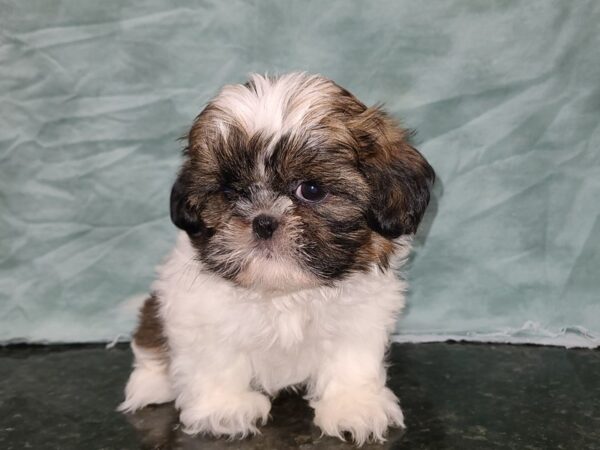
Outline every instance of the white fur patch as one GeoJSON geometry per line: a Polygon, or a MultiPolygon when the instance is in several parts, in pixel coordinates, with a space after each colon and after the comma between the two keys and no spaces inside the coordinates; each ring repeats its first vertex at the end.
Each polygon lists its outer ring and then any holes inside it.
{"type": "Polygon", "coordinates": [[[182,410],[180,418],[185,427],[184,431],[189,434],[207,433],[219,436],[223,435],[231,437],[238,437],[242,438],[250,434],[254,434],[258,432],[257,424],[266,424],[271,405],[269,399],[263,394],[253,391],[247,391],[239,393],[217,392],[212,395],[203,397],[201,402],[182,410]]]}
{"type": "Polygon", "coordinates": [[[303,73],[290,73],[277,78],[271,78],[256,74],[250,75],[250,81],[255,86],[254,90],[241,85],[226,85],[216,98],[214,104],[225,111],[243,125],[250,135],[260,132],[272,135],[281,135],[301,128],[304,122],[310,117],[309,113],[322,103],[324,92],[331,88],[331,82],[324,78],[317,75],[310,75],[303,73]]]}
{"type": "Polygon", "coordinates": [[[311,404],[315,409],[315,423],[325,434],[338,437],[342,440],[344,431],[350,433],[357,445],[361,446],[368,441],[384,442],[388,427],[393,426],[404,427],[404,416],[398,404],[398,400],[391,390],[386,387],[373,391],[368,386],[358,390],[342,391],[330,397],[324,398],[311,404]]]}
{"type": "MultiPolygon", "coordinates": [[[[174,251],[159,270],[159,276],[153,287],[160,302],[160,310],[169,344],[169,370],[143,351],[134,347],[136,359],[135,369],[128,384],[122,410],[134,410],[148,404],[175,399],[186,431],[238,437],[257,432],[257,424],[266,421],[270,407],[269,399],[262,393],[275,394],[281,389],[301,383],[308,384],[307,396],[316,410],[316,422],[326,434],[338,436],[347,430],[359,444],[371,439],[381,441],[388,426],[403,424],[402,414],[395,397],[385,386],[384,354],[398,314],[402,308],[404,284],[391,271],[354,274],[334,288],[322,287],[267,294],[238,287],[227,281],[203,271],[186,234],[181,231],[174,251]]],[[[272,267],[258,266],[258,270],[279,270],[272,267]]],[[[281,267],[282,272],[289,273],[289,267],[281,267]]]]}

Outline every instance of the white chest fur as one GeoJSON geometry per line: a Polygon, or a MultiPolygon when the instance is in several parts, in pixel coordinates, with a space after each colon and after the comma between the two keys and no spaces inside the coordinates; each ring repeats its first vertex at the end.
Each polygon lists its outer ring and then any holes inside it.
{"type": "Polygon", "coordinates": [[[317,361],[328,352],[329,345],[345,340],[385,340],[393,328],[398,314],[404,303],[402,292],[405,284],[390,271],[384,273],[375,268],[370,273],[353,275],[335,287],[324,287],[282,294],[258,293],[236,287],[229,282],[203,271],[187,236],[182,233],[173,252],[159,271],[159,277],[153,288],[161,302],[161,310],[169,343],[172,349],[192,347],[201,354],[210,349],[234,348],[248,356],[252,364],[254,382],[269,392],[307,380],[316,369],[317,361]]]}
{"type": "Polygon", "coordinates": [[[371,272],[352,275],[335,287],[304,290],[283,294],[261,294],[237,287],[203,270],[186,235],[181,233],[174,250],[161,268],[153,288],[160,303],[160,313],[168,343],[168,364],[159,354],[132,344],[136,364],[126,388],[126,399],[119,408],[131,411],[149,404],[175,400],[185,431],[193,434],[207,432],[218,435],[241,436],[257,432],[257,422],[267,420],[270,408],[269,394],[274,395],[278,390],[301,383],[306,384],[306,395],[315,411],[315,423],[327,434],[339,436],[342,430],[351,430],[356,441],[362,443],[371,435],[380,442],[389,425],[403,425],[403,416],[395,396],[385,385],[386,377],[384,353],[398,314],[404,305],[403,294],[404,284],[391,271],[383,272],[374,268],[371,272]]]}

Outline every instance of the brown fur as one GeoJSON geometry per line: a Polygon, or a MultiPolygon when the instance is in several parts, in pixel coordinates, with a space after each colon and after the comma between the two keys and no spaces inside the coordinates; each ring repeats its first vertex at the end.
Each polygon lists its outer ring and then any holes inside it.
{"type": "Polygon", "coordinates": [[[159,315],[159,302],[155,294],[152,294],[144,303],[140,311],[138,326],[132,338],[138,346],[148,349],[153,349],[157,351],[162,351],[166,350],[167,341],[164,333],[162,320],[159,315]]]}
{"type": "MultiPolygon", "coordinates": [[[[414,233],[428,203],[430,186],[434,178],[434,172],[420,153],[409,144],[406,131],[378,107],[368,108],[351,94],[331,81],[320,79],[320,95],[307,113],[302,126],[281,137],[263,162],[270,190],[277,196],[287,196],[293,200],[294,208],[281,221],[296,224],[302,231],[289,246],[298,248],[294,257],[298,265],[327,283],[353,272],[370,270],[373,264],[386,268],[394,248],[393,239],[414,233]],[[323,202],[311,204],[296,200],[294,190],[299,181],[314,181],[326,187],[329,195],[323,202]]],[[[201,258],[208,268],[233,281],[240,278],[244,262],[227,260],[223,257],[235,246],[235,242],[227,244],[227,236],[235,241],[250,232],[250,220],[235,207],[241,199],[256,203],[252,188],[257,181],[255,168],[264,149],[269,145],[271,137],[260,132],[249,133],[236,117],[220,108],[218,101],[214,101],[199,115],[190,131],[186,159],[173,190],[172,215],[175,224],[188,232],[201,258]]],[[[302,101],[302,90],[290,96],[288,107],[293,110],[295,102],[302,101]]],[[[280,232],[293,232],[293,227],[282,226],[280,232]]],[[[253,83],[247,83],[245,89],[254,90],[253,83]]]]}

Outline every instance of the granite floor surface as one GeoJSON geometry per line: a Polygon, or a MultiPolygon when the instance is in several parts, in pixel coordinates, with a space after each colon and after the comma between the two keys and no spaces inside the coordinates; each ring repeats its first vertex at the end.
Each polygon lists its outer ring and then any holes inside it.
{"type": "MultiPolygon", "coordinates": [[[[362,448],[425,449],[600,449],[600,352],[592,350],[570,350],[546,347],[460,344],[393,345],[390,354],[389,385],[400,397],[408,429],[392,431],[384,445],[367,445],[362,448]]],[[[355,447],[332,438],[322,437],[312,422],[313,412],[299,394],[285,393],[274,400],[269,423],[262,430],[262,434],[240,441],[231,441],[189,436],[182,433],[177,423],[177,413],[172,405],[153,406],[131,415],[124,415],[115,411],[130,369],[131,353],[125,345],[108,350],[101,346],[57,346],[43,347],[13,346],[0,348],[0,450],[38,449],[83,450],[111,449],[351,449],[355,447]]]]}

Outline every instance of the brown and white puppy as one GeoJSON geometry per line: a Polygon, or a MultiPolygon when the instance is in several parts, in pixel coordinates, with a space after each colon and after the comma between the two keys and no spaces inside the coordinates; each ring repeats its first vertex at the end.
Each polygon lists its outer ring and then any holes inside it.
{"type": "Polygon", "coordinates": [[[393,267],[408,255],[411,239],[428,203],[434,172],[423,156],[408,143],[406,132],[380,108],[368,108],[346,90],[322,76],[294,73],[278,77],[252,76],[247,84],[226,86],[198,116],[191,130],[184,162],[171,193],[171,218],[181,230],[175,249],[160,269],[151,296],[143,307],[140,324],[132,343],[135,362],[121,410],[132,411],[149,404],[175,400],[187,432],[241,437],[257,431],[257,422],[266,422],[270,408],[269,397],[288,386],[306,385],[308,399],[315,410],[315,421],[324,433],[340,437],[348,431],[359,445],[370,439],[382,440],[389,425],[403,426],[403,416],[396,397],[385,385],[384,354],[403,302],[404,283],[395,276],[393,267]]]}

